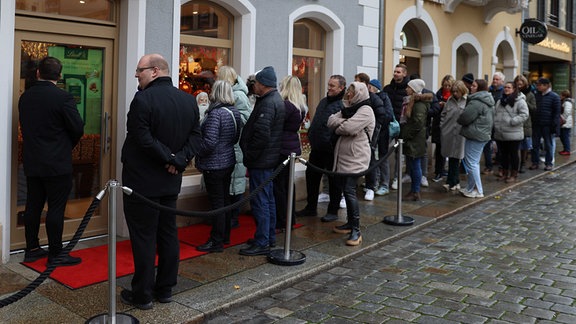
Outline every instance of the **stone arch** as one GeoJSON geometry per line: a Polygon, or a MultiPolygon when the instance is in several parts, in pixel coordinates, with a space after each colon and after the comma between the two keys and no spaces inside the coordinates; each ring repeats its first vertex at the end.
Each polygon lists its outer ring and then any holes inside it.
{"type": "Polygon", "coordinates": [[[428,12],[422,8],[413,6],[404,10],[397,19],[394,30],[393,39],[393,66],[399,62],[400,56],[400,52],[403,46],[400,38],[400,34],[406,24],[410,22],[416,27],[420,35],[421,41],[420,47],[421,52],[420,71],[421,78],[426,82],[428,89],[436,89],[438,80],[438,59],[440,51],[438,32],[434,21],[428,12]]]}

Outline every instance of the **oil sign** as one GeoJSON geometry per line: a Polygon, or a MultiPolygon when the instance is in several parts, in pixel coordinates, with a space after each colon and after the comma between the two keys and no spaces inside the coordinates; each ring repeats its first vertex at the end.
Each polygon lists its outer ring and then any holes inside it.
{"type": "Polygon", "coordinates": [[[535,19],[526,19],[521,26],[520,30],[516,30],[516,34],[520,34],[521,39],[526,42],[532,44],[536,44],[540,42],[546,38],[547,34],[547,26],[542,22],[535,19]]]}

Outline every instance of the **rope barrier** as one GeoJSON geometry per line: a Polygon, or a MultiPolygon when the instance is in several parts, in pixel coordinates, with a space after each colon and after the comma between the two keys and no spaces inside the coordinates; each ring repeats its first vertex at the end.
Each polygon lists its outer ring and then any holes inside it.
{"type": "Polygon", "coordinates": [[[366,175],[386,161],[391,154],[398,145],[397,141],[396,143],[390,145],[387,153],[384,157],[380,157],[378,161],[367,169],[359,173],[340,173],[324,169],[319,167],[312,164],[308,161],[300,157],[298,158],[300,162],[318,172],[323,173],[329,176],[339,176],[346,177],[355,176],[360,177],[366,175]]]}
{"type": "Polygon", "coordinates": [[[94,212],[100,203],[105,193],[106,187],[94,198],[87,210],[76,232],[71,240],[55,259],[52,263],[48,264],[47,268],[32,282],[22,290],[4,299],[0,300],[0,308],[7,306],[21,299],[29,294],[38,287],[41,283],[45,281],[56,268],[62,260],[62,257],[68,255],[76,245],[80,239],[94,212]]]}
{"type": "Polygon", "coordinates": [[[244,197],[240,200],[230,205],[209,211],[185,211],[165,206],[153,201],[125,186],[122,187],[123,192],[127,195],[132,196],[137,199],[138,199],[150,207],[166,212],[182,216],[193,217],[211,217],[237,208],[243,205],[264,189],[264,187],[270,183],[273,179],[277,177],[284,167],[289,163],[290,159],[288,158],[273,171],[272,175],[251,192],[248,196],[244,197]]]}

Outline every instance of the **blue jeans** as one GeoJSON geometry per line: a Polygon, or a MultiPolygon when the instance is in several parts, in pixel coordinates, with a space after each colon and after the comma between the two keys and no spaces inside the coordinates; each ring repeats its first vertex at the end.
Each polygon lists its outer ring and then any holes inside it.
{"type": "MultiPolygon", "coordinates": [[[[254,237],[255,242],[258,246],[265,247],[269,246],[270,242],[275,242],[276,212],[275,202],[273,190],[273,183],[272,181],[264,187],[263,190],[254,196],[250,201],[252,211],[256,224],[256,231],[254,237]]],[[[274,169],[249,169],[249,183],[250,191],[252,192],[261,184],[271,177],[274,169]]]]}
{"type": "Polygon", "coordinates": [[[421,165],[422,161],[422,157],[415,158],[406,156],[407,165],[409,166],[411,179],[411,192],[416,193],[420,192],[420,189],[422,177],[422,170],[421,165]]]}
{"type": "Polygon", "coordinates": [[[553,142],[554,138],[550,127],[547,126],[533,125],[533,131],[532,135],[533,143],[533,147],[531,156],[532,164],[535,165],[539,165],[540,160],[539,159],[540,149],[541,144],[540,142],[542,138],[544,142],[544,148],[546,152],[545,157],[545,166],[553,166],[553,159],[554,149],[553,142]]]}
{"type": "Polygon", "coordinates": [[[484,147],[488,141],[477,141],[469,139],[466,139],[465,144],[465,155],[463,161],[464,166],[467,174],[467,190],[470,191],[474,190],[475,187],[481,195],[483,191],[480,174],[480,161],[484,147]]]}
{"type": "Polygon", "coordinates": [[[560,131],[560,139],[563,145],[563,151],[571,152],[570,144],[571,128],[561,128],[560,131]]]}

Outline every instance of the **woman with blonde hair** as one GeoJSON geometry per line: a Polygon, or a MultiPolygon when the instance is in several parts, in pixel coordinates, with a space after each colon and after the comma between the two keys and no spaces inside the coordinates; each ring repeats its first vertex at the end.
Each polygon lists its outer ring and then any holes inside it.
{"type": "MultiPolygon", "coordinates": [[[[284,78],[280,84],[280,96],[284,99],[285,107],[285,115],[279,160],[277,164],[280,164],[294,152],[297,156],[301,155],[301,146],[299,132],[302,122],[307,112],[307,108],[304,95],[302,93],[302,88],[301,83],[298,77],[289,75],[284,78]]],[[[288,206],[287,196],[289,187],[289,168],[284,168],[278,176],[273,181],[273,188],[276,205],[276,229],[281,231],[285,229],[288,206]]],[[[295,212],[294,200],[292,203],[292,226],[295,222],[294,212],[295,212]]]]}
{"type": "MultiPolygon", "coordinates": [[[[235,108],[233,94],[230,84],[225,81],[219,80],[214,83],[210,96],[212,104],[207,111],[206,116],[201,125],[202,138],[195,162],[197,169],[202,172],[204,181],[212,209],[218,209],[230,205],[230,186],[231,176],[236,162],[234,148],[239,139],[242,122],[239,111],[235,108]]],[[[207,243],[195,247],[198,251],[207,252],[222,252],[224,245],[228,243],[230,237],[231,221],[231,212],[222,212],[212,217],[212,229],[207,243]]]]}
{"type": "MultiPolygon", "coordinates": [[[[245,124],[249,117],[252,110],[252,107],[247,96],[248,94],[248,87],[244,81],[231,66],[223,66],[218,69],[217,79],[227,81],[231,85],[234,99],[234,105],[240,113],[243,124],[245,124]]],[[[232,176],[230,187],[231,204],[241,200],[246,188],[246,168],[243,163],[243,154],[238,142],[234,146],[236,162],[232,176]]],[[[231,227],[235,228],[239,226],[238,216],[239,217],[240,208],[232,209],[231,223],[231,227]]]]}

